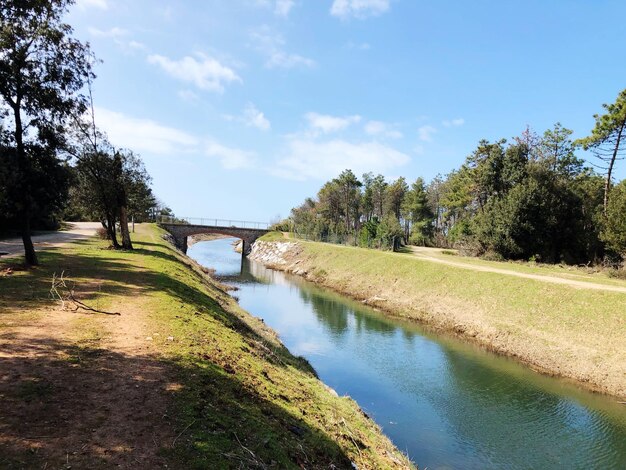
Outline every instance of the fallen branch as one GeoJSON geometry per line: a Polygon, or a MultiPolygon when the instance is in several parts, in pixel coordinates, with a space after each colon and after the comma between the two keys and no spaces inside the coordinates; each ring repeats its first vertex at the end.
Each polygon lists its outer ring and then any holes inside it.
{"type": "Polygon", "coordinates": [[[195,418],[194,420],[185,427],[176,437],[173,441],[171,445],[171,447],[174,447],[175,444],[179,437],[180,438],[184,432],[196,422],[195,418]]]}
{"type": "Polygon", "coordinates": [[[236,433],[233,433],[237,441],[243,449],[250,453],[254,460],[255,458],[256,460],[256,455],[249,449],[242,444],[238,437],[236,433]]]}
{"type": "Polygon", "coordinates": [[[255,467],[259,467],[263,469],[269,468],[267,466],[267,465],[248,448],[244,446],[235,432],[233,432],[234,435],[241,448],[249,453],[251,457],[250,463],[254,464],[255,467]]]}
{"type": "Polygon", "coordinates": [[[342,416],[341,420],[347,432],[347,433],[351,440],[357,450],[359,457],[362,457],[360,447],[356,442],[353,436],[351,431],[348,426],[344,418],[342,416]]]}
{"type": "Polygon", "coordinates": [[[118,312],[109,312],[93,308],[76,298],[74,294],[75,282],[68,278],[65,278],[63,270],[61,274],[58,278],[55,271],[53,274],[50,292],[52,299],[58,299],[61,303],[61,308],[64,309],[66,305],[66,302],[73,302],[75,305],[74,311],[76,311],[80,308],[91,312],[117,316],[122,315],[118,312]],[[71,282],[71,287],[67,285],[71,282]]]}

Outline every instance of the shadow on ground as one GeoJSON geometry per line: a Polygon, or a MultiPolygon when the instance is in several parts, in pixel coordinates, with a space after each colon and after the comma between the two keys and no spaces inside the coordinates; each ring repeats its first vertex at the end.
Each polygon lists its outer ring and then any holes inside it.
{"type": "Polygon", "coordinates": [[[349,462],[339,447],[318,430],[308,426],[299,418],[262,398],[216,365],[188,366],[147,356],[129,356],[100,349],[83,348],[49,339],[22,338],[19,347],[5,349],[4,354],[13,356],[0,360],[0,467],[4,469],[39,468],[62,468],[65,464],[77,468],[154,468],[166,466],[184,468],[243,468],[290,465],[295,467],[302,465],[326,468],[333,464],[338,468],[349,467],[349,462]],[[193,408],[186,413],[185,420],[177,419],[174,405],[177,394],[180,399],[190,398],[193,408]],[[178,380],[190,377],[194,386],[185,390],[178,380]],[[325,455],[311,455],[311,448],[326,449],[325,455]],[[293,435],[291,439],[284,439],[285,433],[293,435]]]}
{"type": "MultiPolygon", "coordinates": [[[[209,360],[167,359],[145,355],[129,355],[67,342],[42,334],[30,337],[5,329],[0,339],[0,468],[12,469],[31,468],[161,468],[328,468],[351,468],[349,460],[340,447],[319,429],[307,425],[300,416],[292,413],[261,396],[256,388],[242,382],[234,372],[209,360]]],[[[196,315],[208,315],[240,333],[252,345],[264,339],[235,315],[223,309],[217,301],[177,278],[177,269],[189,273],[173,253],[149,250],[149,243],[137,242],[137,252],[124,253],[124,260],[102,253],[93,257],[54,250],[41,253],[42,266],[23,274],[0,279],[0,326],[18,311],[50,305],[50,279],[53,272],[69,271],[77,281],[77,293],[86,303],[102,292],[108,295],[135,295],[152,291],[164,291],[197,310],[196,315]],[[164,272],[147,270],[141,266],[140,256],[150,256],[177,263],[167,263],[164,272]],[[94,284],[101,284],[101,291],[94,290],[94,284]]],[[[310,375],[315,374],[306,362],[291,356],[284,347],[278,346],[263,360],[281,367],[295,367],[310,375]]]]}

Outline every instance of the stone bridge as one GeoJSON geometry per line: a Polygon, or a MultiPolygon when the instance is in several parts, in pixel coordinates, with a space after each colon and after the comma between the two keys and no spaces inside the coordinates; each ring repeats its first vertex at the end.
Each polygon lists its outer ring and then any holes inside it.
{"type": "Polygon", "coordinates": [[[231,221],[216,219],[195,219],[183,218],[177,219],[167,218],[158,222],[159,225],[173,236],[176,247],[185,253],[187,252],[187,237],[200,234],[215,234],[231,236],[242,240],[242,254],[245,256],[250,253],[252,245],[256,239],[269,232],[268,228],[269,224],[257,222],[231,221]]]}

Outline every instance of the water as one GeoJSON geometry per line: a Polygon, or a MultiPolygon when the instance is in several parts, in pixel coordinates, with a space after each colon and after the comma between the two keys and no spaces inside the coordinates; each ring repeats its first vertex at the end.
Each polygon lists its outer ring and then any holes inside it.
{"type": "Polygon", "coordinates": [[[531,468],[536,469],[626,469],[626,406],[610,398],[586,392],[563,381],[539,375],[510,360],[496,356],[459,340],[430,333],[414,324],[390,319],[359,303],[320,288],[297,277],[266,269],[260,264],[242,259],[231,249],[232,238],[195,244],[189,250],[189,255],[240,288],[237,295],[243,308],[262,319],[276,331],[292,353],[306,357],[323,381],[342,395],[350,395],[382,428],[385,433],[422,468],[435,469],[531,468]]]}

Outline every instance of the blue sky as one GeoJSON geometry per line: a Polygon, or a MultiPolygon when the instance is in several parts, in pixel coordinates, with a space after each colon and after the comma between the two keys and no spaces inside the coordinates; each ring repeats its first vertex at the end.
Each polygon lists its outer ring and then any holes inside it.
{"type": "MultiPolygon", "coordinates": [[[[349,167],[358,175],[370,170],[392,178],[404,175],[409,181],[421,176],[428,179],[458,167],[480,139],[512,138],[529,125],[540,134],[558,120],[580,137],[588,133],[603,102],[612,102],[626,85],[626,63],[624,59],[626,2],[597,0],[542,1],[360,0],[204,0],[172,2],[156,0],[78,0],[67,19],[80,39],[90,42],[99,60],[94,91],[97,124],[108,133],[114,145],[131,149],[142,155],[157,195],[179,215],[266,221],[289,214],[290,208],[316,193],[322,183],[349,167]]],[[[617,173],[626,177],[626,164],[617,173]]]]}

